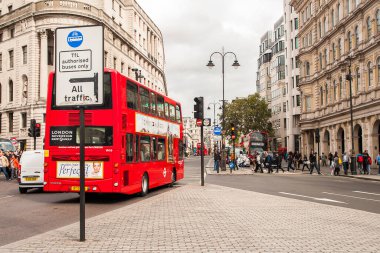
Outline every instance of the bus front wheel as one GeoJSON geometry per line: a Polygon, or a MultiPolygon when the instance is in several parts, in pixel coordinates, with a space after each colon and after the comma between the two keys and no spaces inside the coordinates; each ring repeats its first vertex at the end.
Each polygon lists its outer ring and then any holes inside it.
{"type": "Polygon", "coordinates": [[[147,173],[144,173],[143,178],[142,176],[141,187],[141,195],[140,193],[141,197],[142,197],[146,196],[148,193],[149,185],[149,181],[147,173]]]}

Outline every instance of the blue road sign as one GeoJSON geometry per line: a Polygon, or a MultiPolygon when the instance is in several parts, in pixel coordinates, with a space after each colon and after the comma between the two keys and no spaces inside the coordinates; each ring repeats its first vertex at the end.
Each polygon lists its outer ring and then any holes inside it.
{"type": "Polygon", "coordinates": [[[216,126],[215,128],[214,126],[214,135],[221,135],[221,127],[216,126]]]}

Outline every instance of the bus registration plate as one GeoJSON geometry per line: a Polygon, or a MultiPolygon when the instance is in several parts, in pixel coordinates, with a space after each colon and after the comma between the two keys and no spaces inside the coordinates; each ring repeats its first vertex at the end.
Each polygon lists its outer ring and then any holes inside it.
{"type": "MultiPolygon", "coordinates": [[[[80,186],[71,186],[71,191],[78,191],[79,193],[80,189],[80,186]]],[[[85,187],[85,191],[88,191],[89,187],[85,187]]]]}

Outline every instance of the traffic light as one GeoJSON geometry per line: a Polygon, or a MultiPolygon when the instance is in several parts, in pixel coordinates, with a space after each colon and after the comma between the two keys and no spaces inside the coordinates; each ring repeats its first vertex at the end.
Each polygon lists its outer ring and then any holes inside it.
{"type": "Polygon", "coordinates": [[[203,97],[196,97],[195,99],[194,97],[194,101],[197,103],[194,105],[194,118],[199,119],[203,119],[204,115],[203,101],[203,97]]]}
{"type": "Polygon", "coordinates": [[[235,130],[234,123],[231,123],[231,130],[230,135],[232,140],[235,140],[236,136],[235,134],[235,130]]]}
{"type": "Polygon", "coordinates": [[[316,129],[315,132],[315,137],[316,143],[319,143],[320,141],[320,136],[319,129],[316,129]]]}
{"type": "Polygon", "coordinates": [[[30,128],[28,130],[28,136],[31,137],[35,137],[36,119],[35,121],[35,119],[31,119],[30,122],[30,128]]]}
{"type": "Polygon", "coordinates": [[[40,137],[41,135],[41,124],[40,123],[36,123],[35,126],[35,137],[40,137]]]}

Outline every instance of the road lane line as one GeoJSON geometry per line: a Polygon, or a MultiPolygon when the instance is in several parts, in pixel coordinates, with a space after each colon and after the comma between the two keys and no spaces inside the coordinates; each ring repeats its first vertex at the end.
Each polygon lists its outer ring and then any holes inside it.
{"type": "Polygon", "coordinates": [[[376,193],[367,192],[361,191],[354,191],[352,192],[359,193],[366,194],[380,196],[380,194],[376,193]]]}
{"type": "Polygon", "coordinates": [[[307,198],[319,201],[331,202],[335,203],[348,204],[345,202],[339,201],[331,199],[323,198],[319,198],[313,197],[302,195],[290,193],[284,192],[278,192],[281,194],[287,195],[300,197],[307,198]]]}
{"type": "Polygon", "coordinates": [[[14,197],[14,195],[7,195],[9,196],[0,197],[0,200],[3,199],[14,197]]]}
{"type": "Polygon", "coordinates": [[[327,192],[323,192],[321,193],[332,195],[345,197],[352,198],[360,199],[365,200],[377,202],[380,202],[380,200],[372,199],[365,198],[353,196],[341,194],[331,193],[327,192]]]}

